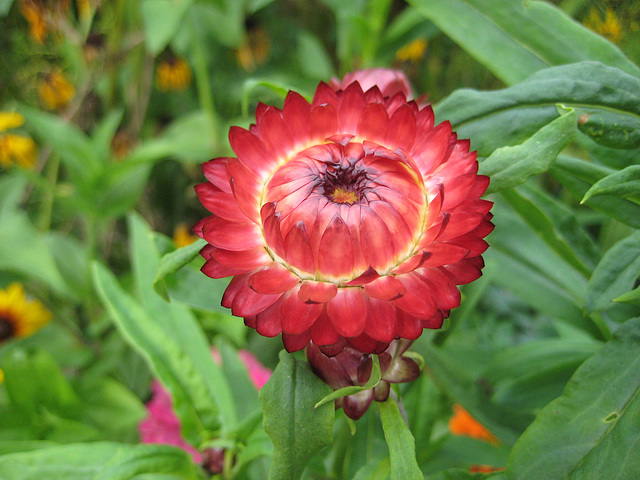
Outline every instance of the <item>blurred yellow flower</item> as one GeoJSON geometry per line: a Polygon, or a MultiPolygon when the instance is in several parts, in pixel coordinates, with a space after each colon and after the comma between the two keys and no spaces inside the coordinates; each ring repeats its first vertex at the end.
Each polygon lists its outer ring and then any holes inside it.
{"type": "Polygon", "coordinates": [[[189,227],[186,224],[182,223],[175,228],[173,236],[173,241],[176,248],[181,248],[187,246],[191,244],[199,238],[194,235],[189,227]]]}
{"type": "Polygon", "coordinates": [[[37,300],[31,300],[27,299],[23,286],[19,283],[15,282],[10,285],[4,290],[0,289],[0,344],[12,338],[19,337],[26,337],[31,335],[44,326],[51,318],[51,313],[37,300]]]}
{"type": "Polygon", "coordinates": [[[470,415],[460,404],[454,404],[453,407],[454,415],[450,418],[448,426],[451,433],[455,435],[466,436],[491,443],[491,444],[496,445],[499,443],[498,439],[487,429],[470,415]]]}
{"type": "Polygon", "coordinates": [[[173,56],[159,63],[156,69],[156,80],[158,89],[165,92],[174,91],[182,91],[187,89],[190,84],[192,77],[191,69],[185,59],[181,57],[175,57],[173,56]]]}
{"type": "Polygon", "coordinates": [[[262,27],[258,25],[248,29],[247,38],[243,44],[236,50],[236,61],[244,70],[249,71],[253,70],[258,66],[266,62],[270,52],[270,40],[267,31],[262,27]]]}
{"type": "Polygon", "coordinates": [[[397,51],[395,57],[399,62],[403,62],[407,61],[416,64],[420,62],[424,56],[428,45],[428,41],[423,38],[417,38],[410,43],[404,46],[397,51]]]}
{"type": "Polygon", "coordinates": [[[22,0],[19,5],[20,11],[29,24],[29,33],[32,38],[39,43],[44,43],[47,33],[47,26],[45,17],[46,13],[43,5],[33,0],[22,0]]]}
{"type": "Polygon", "coordinates": [[[1,385],[4,381],[4,373],[2,369],[0,369],[0,383],[1,385]]]}
{"type": "Polygon", "coordinates": [[[0,134],[6,130],[22,126],[24,123],[24,118],[21,114],[14,112],[0,112],[0,134]]]}
{"type": "Polygon", "coordinates": [[[8,168],[15,164],[17,164],[25,168],[31,168],[35,165],[37,157],[37,149],[35,143],[31,138],[15,134],[3,133],[6,130],[13,128],[20,127],[24,122],[23,116],[18,113],[12,112],[0,112],[0,163],[3,167],[8,168]]]}
{"type": "Polygon", "coordinates": [[[51,110],[57,110],[67,105],[75,95],[75,88],[67,79],[61,71],[53,71],[45,76],[38,86],[38,94],[45,107],[51,110]]]}
{"type": "Polygon", "coordinates": [[[614,43],[618,43],[622,37],[622,28],[620,20],[613,9],[607,7],[604,19],[595,7],[590,10],[589,16],[584,21],[585,26],[595,32],[603,36],[614,43]]]}

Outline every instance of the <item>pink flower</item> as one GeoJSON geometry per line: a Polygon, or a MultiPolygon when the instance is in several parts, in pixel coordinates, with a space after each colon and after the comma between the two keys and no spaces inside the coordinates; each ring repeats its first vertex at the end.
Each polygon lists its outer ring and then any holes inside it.
{"type": "Polygon", "coordinates": [[[332,78],[329,85],[335,90],[345,90],[351,83],[358,82],[363,91],[367,91],[375,87],[379,89],[383,97],[390,97],[398,93],[402,93],[409,101],[412,97],[412,88],[405,74],[400,70],[395,70],[383,68],[375,68],[356,71],[346,74],[341,81],[335,78],[332,78]]]}
{"type": "MultiPolygon", "coordinates": [[[[146,404],[147,410],[147,417],[139,423],[140,438],[143,443],[167,444],[177,446],[187,451],[192,455],[194,462],[202,463],[202,455],[191,445],[185,442],[182,436],[180,422],[173,409],[172,401],[169,392],[155,379],[152,384],[152,399],[146,404]]],[[[241,349],[238,354],[248,371],[251,381],[258,390],[267,382],[271,374],[271,370],[263,366],[251,352],[241,349]]],[[[212,354],[216,363],[220,363],[219,355],[213,349],[212,354]]]]}

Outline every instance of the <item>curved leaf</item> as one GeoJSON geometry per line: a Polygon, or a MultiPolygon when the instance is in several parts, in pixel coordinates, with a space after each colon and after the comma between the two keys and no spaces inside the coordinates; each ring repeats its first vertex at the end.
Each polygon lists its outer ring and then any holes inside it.
{"type": "Polygon", "coordinates": [[[503,0],[409,0],[410,4],[432,21],[451,38],[507,84],[517,83],[536,71],[546,67],[588,60],[595,60],[621,69],[633,75],[640,76],[640,69],[627,58],[616,46],[582,26],[557,7],[541,1],[503,0]]]}
{"type": "MultiPolygon", "coordinates": [[[[468,89],[457,90],[435,108],[437,117],[450,121],[460,138],[472,138],[472,147],[478,150],[479,155],[488,157],[496,148],[520,143],[542,127],[558,117],[555,105],[559,104],[571,107],[588,107],[597,111],[608,111],[620,117],[622,126],[625,118],[640,119],[640,80],[618,69],[595,62],[581,62],[542,70],[515,86],[501,90],[484,92],[468,89]]],[[[595,141],[599,141],[599,136],[592,136],[595,141]]]]}
{"type": "Polygon", "coordinates": [[[594,478],[594,474],[607,479],[625,479],[640,478],[640,464],[637,460],[637,430],[640,411],[640,319],[636,318],[628,321],[614,332],[613,339],[579,368],[567,385],[562,396],[547,405],[514,446],[505,473],[509,480],[535,480],[562,479],[566,480],[594,478]]]}

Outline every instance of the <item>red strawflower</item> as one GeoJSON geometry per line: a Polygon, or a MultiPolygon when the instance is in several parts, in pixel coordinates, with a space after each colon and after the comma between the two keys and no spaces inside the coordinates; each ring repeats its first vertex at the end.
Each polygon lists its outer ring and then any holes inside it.
{"type": "Polygon", "coordinates": [[[288,352],[302,349],[311,341],[333,355],[348,344],[364,353],[382,353],[395,338],[416,339],[424,328],[440,328],[449,311],[461,303],[457,285],[471,282],[481,275],[486,236],[492,229],[490,209],[493,203],[479,199],[489,184],[488,176],[479,176],[475,152],[469,154],[469,142],[456,137],[447,121],[435,126],[432,108],[406,99],[407,83],[392,83],[393,75],[363,93],[357,76],[370,77],[369,71],[354,74],[355,81],[341,90],[320,82],[311,104],[294,91],[287,94],[283,109],[258,104],[255,124],[248,130],[233,126],[228,137],[237,158],[217,158],[202,165],[207,182],[196,187],[200,201],[213,214],[196,224],[193,231],[210,243],[200,251],[206,261],[202,272],[214,278],[233,276],[221,303],[265,337],[281,334],[288,352]]]}

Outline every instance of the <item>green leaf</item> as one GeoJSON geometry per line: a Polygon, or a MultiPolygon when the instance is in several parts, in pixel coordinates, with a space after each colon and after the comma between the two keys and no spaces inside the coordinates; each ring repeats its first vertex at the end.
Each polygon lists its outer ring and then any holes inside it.
{"type": "Polygon", "coordinates": [[[640,165],[632,165],[612,174],[608,175],[597,182],[588,190],[581,201],[581,203],[585,203],[589,198],[600,195],[611,195],[626,198],[640,195],[640,165]]]}
{"type": "Polygon", "coordinates": [[[640,287],[637,288],[618,297],[612,300],[615,302],[627,303],[631,304],[640,305],[640,287]]]}
{"type": "Polygon", "coordinates": [[[552,221],[538,205],[524,196],[516,189],[512,189],[501,192],[507,202],[520,216],[538,236],[562,258],[569,264],[585,276],[589,276],[591,271],[581,260],[556,229],[552,221]]]}
{"type": "Polygon", "coordinates": [[[234,428],[236,421],[235,403],[227,381],[220,367],[213,361],[207,339],[192,311],[187,307],[176,302],[168,303],[157,295],[153,287],[153,281],[159,268],[160,256],[153,237],[154,233],[146,222],[138,215],[133,213],[128,216],[128,227],[131,238],[131,249],[130,254],[137,295],[146,311],[164,331],[164,333],[172,338],[190,360],[201,377],[205,379],[204,385],[216,408],[220,410],[220,420],[226,429],[234,428]]]}
{"type": "Polygon", "coordinates": [[[331,392],[331,388],[313,374],[307,364],[297,360],[291,355],[282,350],[279,363],[268,382],[260,391],[259,396],[264,414],[264,429],[274,443],[274,453],[272,466],[269,476],[269,480],[295,480],[299,479],[308,461],[323,447],[332,443],[335,408],[331,403],[315,409],[316,402],[331,392]]]}
{"type": "Polygon", "coordinates": [[[8,396],[15,408],[35,420],[44,410],[48,410],[58,415],[74,415],[80,406],[80,400],[65,377],[54,359],[45,351],[39,350],[29,355],[24,350],[15,350],[9,357],[4,359],[2,364],[8,396]]]}
{"type": "Polygon", "coordinates": [[[501,191],[522,184],[530,177],[547,171],[556,159],[558,155],[574,137],[575,133],[576,114],[572,111],[563,115],[542,128],[522,144],[513,147],[507,146],[495,150],[490,156],[480,163],[479,173],[491,176],[491,181],[486,193],[501,191]]]}
{"type": "Polygon", "coordinates": [[[147,47],[152,55],[156,56],[166,47],[177,32],[182,22],[183,17],[194,0],[143,0],[141,7],[142,17],[145,33],[145,39],[147,47]]]}
{"type": "MultiPolygon", "coordinates": [[[[482,473],[470,473],[469,470],[455,468],[441,471],[437,473],[430,475],[424,477],[424,480],[481,480],[489,478],[486,474],[482,473]]],[[[492,475],[490,478],[494,478],[492,475]]]]}
{"type": "Polygon", "coordinates": [[[445,33],[507,84],[515,84],[533,73],[546,67],[588,60],[595,60],[621,69],[632,75],[640,76],[640,69],[635,65],[614,45],[576,22],[557,7],[541,1],[501,0],[409,0],[410,4],[432,21],[445,33]]]}
{"type": "Polygon", "coordinates": [[[578,128],[584,133],[601,145],[616,149],[632,149],[640,147],[640,119],[633,116],[610,111],[587,108],[578,108],[576,110],[579,116],[578,128]]]}
{"type": "Polygon", "coordinates": [[[55,293],[70,298],[74,298],[74,293],[70,290],[60,272],[45,236],[38,231],[31,223],[26,212],[18,208],[17,204],[20,200],[27,184],[23,177],[15,175],[5,175],[0,180],[0,270],[18,273],[30,279],[35,279],[44,283],[55,293]]]}
{"type": "Polygon", "coordinates": [[[637,460],[637,423],[640,413],[640,336],[640,319],[636,318],[628,321],[614,332],[613,339],[579,368],[567,385],[561,397],[555,400],[542,410],[534,422],[525,432],[514,447],[507,465],[506,476],[511,480],[583,479],[592,478],[596,474],[602,478],[616,478],[625,479],[640,478],[640,464],[637,460]]]}
{"type": "MultiPolygon", "coordinates": [[[[560,155],[550,171],[551,175],[578,199],[582,199],[590,187],[600,179],[613,172],[611,169],[589,162],[562,155],[560,155]]],[[[637,229],[640,229],[640,205],[623,198],[607,196],[599,196],[588,199],[585,204],[597,211],[637,229]]]]}
{"type": "Polygon", "coordinates": [[[375,402],[379,411],[386,441],[389,449],[390,459],[390,480],[423,480],[424,477],[417,463],[415,453],[415,443],[414,438],[399,410],[397,404],[390,396],[385,402],[375,402]]]}
{"type": "Polygon", "coordinates": [[[166,276],[174,273],[186,265],[194,259],[202,248],[207,242],[201,239],[193,243],[162,256],[158,269],[153,280],[153,289],[165,300],[169,301],[169,297],[166,286],[165,279],[166,276]]]}
{"type": "Polygon", "coordinates": [[[307,32],[302,32],[298,35],[297,42],[297,51],[296,51],[301,73],[315,80],[322,79],[327,80],[335,73],[332,65],[331,60],[322,43],[317,37],[307,32]]]}
{"type": "Polygon", "coordinates": [[[213,124],[210,117],[204,111],[198,110],[197,111],[186,114],[174,120],[163,132],[160,136],[145,141],[126,158],[126,163],[154,163],[169,156],[186,163],[204,162],[214,156],[217,147],[213,124]]]}
{"type": "Polygon", "coordinates": [[[186,440],[196,446],[209,439],[219,430],[220,424],[219,414],[215,402],[206,386],[209,381],[198,370],[191,359],[176,342],[173,336],[165,332],[158,322],[150,317],[140,305],[120,287],[114,275],[98,262],[93,264],[93,281],[99,295],[125,339],[145,357],[162,383],[169,389],[174,403],[174,409],[181,421],[182,433],[186,440]]]}
{"type": "Polygon", "coordinates": [[[108,114],[97,124],[92,133],[92,137],[91,139],[100,159],[104,162],[108,161],[112,156],[112,152],[111,145],[114,137],[122,121],[124,113],[124,109],[115,109],[108,114]]]}
{"type": "Polygon", "coordinates": [[[233,393],[233,398],[236,399],[236,407],[239,420],[245,419],[256,411],[260,412],[260,406],[258,398],[258,390],[251,380],[249,372],[247,367],[238,355],[238,351],[231,347],[232,346],[221,337],[216,344],[222,360],[222,367],[229,384],[229,388],[233,393]]]}
{"type": "MultiPolygon", "coordinates": [[[[617,69],[595,62],[581,62],[574,64],[549,68],[539,71],[517,85],[501,90],[484,92],[468,89],[458,89],[434,108],[438,119],[450,121],[459,138],[472,138],[472,148],[477,149],[480,156],[489,156],[496,148],[520,143],[559,116],[556,105],[562,105],[570,108],[587,107],[603,111],[610,111],[619,115],[640,118],[640,80],[617,69]]],[[[593,137],[597,142],[599,137],[593,137]]]]}
{"type": "Polygon", "coordinates": [[[640,232],[635,232],[617,243],[606,252],[595,269],[587,285],[586,307],[589,312],[602,311],[614,306],[613,300],[632,289],[640,274],[640,232]]]}
{"type": "Polygon", "coordinates": [[[6,16],[10,10],[14,0],[0,0],[0,17],[6,16]]]}
{"type": "Polygon", "coordinates": [[[28,126],[43,144],[50,145],[61,158],[74,180],[78,188],[88,183],[90,178],[98,172],[101,164],[91,139],[75,125],[67,122],[58,116],[25,106],[21,106],[20,111],[25,117],[28,126]]]}
{"type": "Polygon", "coordinates": [[[0,456],[0,477],[4,480],[41,480],[45,478],[49,480],[130,480],[138,475],[149,473],[162,473],[173,474],[175,478],[185,480],[202,480],[204,476],[200,470],[192,461],[188,453],[180,448],[166,445],[136,445],[105,442],[95,442],[87,444],[74,444],[45,448],[0,456]]]}
{"type": "Polygon", "coordinates": [[[342,397],[352,395],[362,391],[372,389],[380,382],[382,376],[378,355],[372,355],[372,369],[370,377],[364,386],[350,386],[341,388],[333,392],[320,400],[314,407],[315,408],[342,397]]]}

